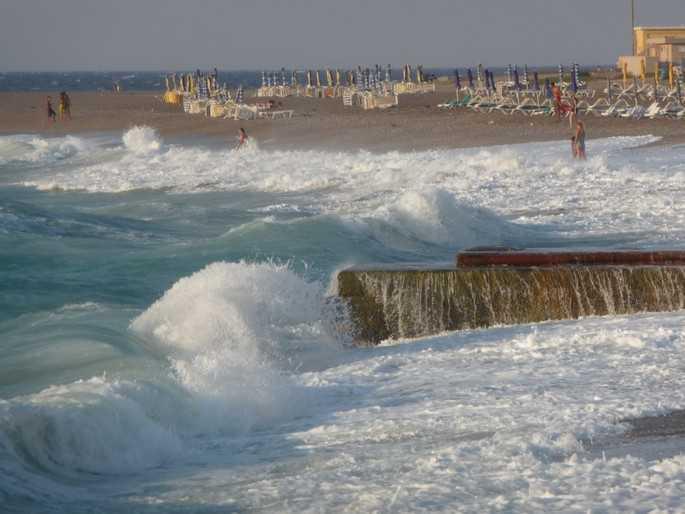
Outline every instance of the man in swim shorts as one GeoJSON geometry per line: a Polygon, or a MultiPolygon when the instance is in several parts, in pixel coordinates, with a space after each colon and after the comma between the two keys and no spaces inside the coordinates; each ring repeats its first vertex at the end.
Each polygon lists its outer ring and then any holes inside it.
{"type": "Polygon", "coordinates": [[[578,159],[586,160],[586,155],[585,142],[586,134],[584,124],[582,121],[578,120],[576,124],[575,140],[576,144],[576,154],[578,159]]]}

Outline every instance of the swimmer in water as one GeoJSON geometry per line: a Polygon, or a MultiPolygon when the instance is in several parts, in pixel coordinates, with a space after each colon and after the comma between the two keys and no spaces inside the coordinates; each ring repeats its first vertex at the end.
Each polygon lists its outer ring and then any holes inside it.
{"type": "Polygon", "coordinates": [[[240,149],[244,145],[247,143],[248,137],[245,130],[241,127],[239,130],[239,141],[236,150],[240,149]]]}

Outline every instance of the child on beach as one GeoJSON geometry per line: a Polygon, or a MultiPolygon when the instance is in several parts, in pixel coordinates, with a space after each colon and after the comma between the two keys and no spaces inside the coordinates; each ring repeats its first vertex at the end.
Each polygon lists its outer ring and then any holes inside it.
{"type": "Polygon", "coordinates": [[[48,119],[52,119],[53,122],[56,122],[57,116],[56,118],[56,113],[52,106],[51,97],[47,96],[46,104],[47,112],[48,119]]]}

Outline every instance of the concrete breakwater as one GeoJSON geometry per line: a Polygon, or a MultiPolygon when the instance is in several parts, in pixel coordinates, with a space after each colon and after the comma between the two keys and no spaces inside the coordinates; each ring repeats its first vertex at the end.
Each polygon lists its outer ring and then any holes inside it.
{"type": "Polygon", "coordinates": [[[419,337],[447,331],[553,320],[573,319],[585,316],[627,314],[641,312],[673,311],[685,308],[685,264],[685,252],[625,252],[627,264],[621,264],[621,252],[562,253],[555,252],[466,251],[458,256],[456,265],[437,266],[429,269],[416,266],[397,268],[368,267],[344,270],[338,274],[339,295],[348,300],[357,326],[359,341],[375,343],[388,338],[419,337]]]}

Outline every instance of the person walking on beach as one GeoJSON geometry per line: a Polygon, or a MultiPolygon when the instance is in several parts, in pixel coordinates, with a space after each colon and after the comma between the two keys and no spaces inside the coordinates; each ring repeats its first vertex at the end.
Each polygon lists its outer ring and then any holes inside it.
{"type": "Polygon", "coordinates": [[[586,158],[586,150],[585,145],[586,133],[584,124],[582,121],[578,120],[576,124],[575,140],[576,152],[576,156],[578,159],[585,160],[586,158]]]}
{"type": "Polygon", "coordinates": [[[55,110],[53,108],[51,98],[50,96],[47,96],[46,102],[46,106],[48,119],[52,119],[53,123],[54,121],[55,123],[57,118],[55,110]]]}
{"type": "Polygon", "coordinates": [[[239,137],[238,135],[239,141],[236,150],[240,149],[244,145],[248,142],[248,137],[245,130],[241,127],[239,130],[239,137]]]}

